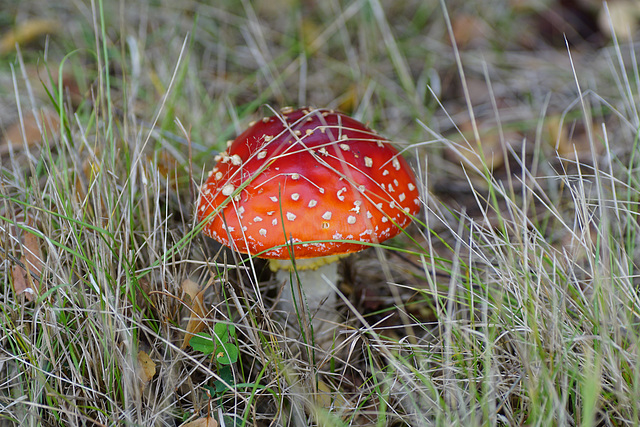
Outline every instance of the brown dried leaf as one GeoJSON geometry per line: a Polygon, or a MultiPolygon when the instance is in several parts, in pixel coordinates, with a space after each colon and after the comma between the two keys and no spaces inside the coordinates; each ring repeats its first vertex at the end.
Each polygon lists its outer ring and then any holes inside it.
{"type": "Polygon", "coordinates": [[[3,135],[2,141],[0,144],[0,155],[9,153],[9,144],[14,151],[23,148],[23,141],[26,141],[27,145],[31,147],[42,142],[43,138],[43,131],[48,139],[57,133],[60,125],[59,117],[53,110],[45,109],[40,112],[37,121],[35,116],[31,112],[24,114],[22,123],[18,122],[11,124],[3,135]],[[38,124],[38,120],[42,128],[42,132],[38,124]]]}
{"type": "MultiPolygon", "coordinates": [[[[24,294],[28,301],[33,301],[36,296],[40,294],[39,283],[35,282],[31,274],[40,276],[44,267],[43,260],[43,255],[40,246],[40,239],[33,233],[25,231],[22,240],[22,254],[20,258],[22,265],[16,265],[12,268],[14,289],[17,295],[24,294]]],[[[26,225],[32,227],[34,222],[27,216],[26,225]]]]}
{"type": "MultiPolygon", "coordinates": [[[[465,160],[477,168],[482,170],[485,164],[493,170],[497,169],[503,166],[505,162],[503,144],[500,133],[497,128],[492,128],[484,129],[480,126],[479,131],[482,155],[479,152],[478,147],[473,140],[473,127],[471,121],[467,121],[462,123],[459,127],[463,134],[467,136],[467,140],[460,141],[458,150],[446,150],[445,155],[453,161],[465,160]]],[[[521,138],[518,135],[509,133],[504,135],[505,140],[510,141],[517,141],[521,138]]]]}
{"type": "Polygon", "coordinates": [[[350,405],[348,401],[344,398],[343,394],[334,391],[330,388],[328,384],[320,380],[317,386],[317,394],[315,398],[315,402],[318,407],[323,408],[328,408],[332,406],[342,408],[348,408],[350,405]]]}
{"type": "Polygon", "coordinates": [[[625,42],[631,39],[638,29],[640,16],[640,3],[636,0],[621,0],[619,1],[612,1],[607,4],[609,13],[607,15],[607,9],[602,7],[598,15],[598,24],[602,32],[611,38],[613,32],[621,41],[625,42]]]}
{"type": "MultiPolygon", "coordinates": [[[[88,95],[80,88],[86,86],[87,80],[91,74],[91,70],[85,68],[84,70],[87,74],[82,80],[78,80],[78,76],[67,70],[63,71],[61,77],[62,88],[65,99],[68,96],[73,107],[77,107],[85,100],[88,95]]],[[[50,70],[44,71],[40,68],[31,69],[29,75],[38,79],[40,83],[35,85],[36,94],[44,99],[48,98],[47,92],[54,93],[58,90],[60,75],[60,69],[52,66],[50,70]]]]}
{"type": "Polygon", "coordinates": [[[217,421],[211,417],[207,417],[205,418],[201,418],[184,424],[180,427],[217,427],[218,425],[217,421]]]}
{"type": "Polygon", "coordinates": [[[0,39],[0,54],[5,54],[14,50],[16,44],[21,45],[26,45],[47,34],[56,33],[60,27],[57,21],[49,19],[34,19],[19,24],[14,28],[3,35],[0,39]]]}
{"type": "Polygon", "coordinates": [[[146,384],[155,376],[156,372],[156,365],[150,357],[145,351],[139,351],[137,358],[138,362],[138,375],[142,382],[146,384]]]}
{"type": "Polygon", "coordinates": [[[35,292],[33,288],[28,284],[27,277],[27,272],[19,265],[14,265],[12,269],[13,283],[14,290],[16,295],[24,295],[28,301],[32,301],[35,297],[35,292]]]}
{"type": "MultiPolygon", "coordinates": [[[[552,145],[559,156],[565,159],[586,161],[593,159],[593,155],[600,155],[603,149],[603,144],[595,144],[596,153],[592,153],[592,149],[588,133],[581,121],[575,122],[564,122],[560,116],[550,116],[545,123],[545,127],[548,137],[548,142],[552,145]]],[[[602,136],[601,128],[592,124],[591,129],[594,139],[597,140],[602,136]]]]}
{"type": "Polygon", "coordinates": [[[452,17],[452,25],[453,35],[456,43],[459,48],[463,49],[467,47],[475,47],[484,43],[487,44],[487,39],[486,35],[488,31],[486,23],[478,16],[466,14],[460,14],[452,17]]]}
{"type": "Polygon", "coordinates": [[[203,330],[205,325],[202,319],[204,319],[205,315],[203,296],[204,291],[200,289],[200,286],[196,283],[188,279],[185,279],[182,284],[183,291],[190,297],[189,307],[188,305],[190,315],[185,334],[181,348],[183,349],[187,347],[190,340],[194,335],[203,330]]]}
{"type": "MultiPolygon", "coordinates": [[[[44,265],[43,260],[43,256],[40,245],[40,238],[33,233],[27,232],[24,237],[23,246],[23,261],[29,270],[39,276],[41,275],[44,265]]],[[[31,225],[29,220],[27,224],[31,225]]]]}
{"type": "Polygon", "coordinates": [[[352,113],[357,107],[358,101],[360,98],[358,92],[358,86],[355,84],[351,84],[347,90],[343,94],[339,100],[338,109],[348,114],[352,113]]]}

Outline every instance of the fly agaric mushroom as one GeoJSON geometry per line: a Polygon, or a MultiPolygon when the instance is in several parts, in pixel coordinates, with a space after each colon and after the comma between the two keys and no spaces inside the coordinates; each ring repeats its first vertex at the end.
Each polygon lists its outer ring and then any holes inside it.
{"type": "MultiPolygon", "coordinates": [[[[336,296],[331,285],[337,282],[337,262],[326,262],[327,258],[358,251],[397,235],[420,210],[420,202],[414,174],[405,160],[388,141],[354,119],[332,110],[307,108],[296,110],[285,108],[277,115],[255,122],[229,145],[228,150],[216,156],[217,163],[201,188],[197,211],[198,221],[207,220],[202,232],[219,242],[240,252],[272,260],[272,270],[277,270],[274,261],[294,259],[304,300],[314,320],[314,332],[319,333],[321,321],[332,322],[336,317],[336,296]],[[315,278],[305,277],[306,271],[315,272],[315,278]],[[305,259],[313,259],[308,265],[302,265],[305,259]],[[325,264],[320,271],[317,265],[325,264]]],[[[292,287],[285,285],[281,299],[287,311],[294,311],[292,287]]],[[[289,271],[278,275],[282,281],[290,279],[289,271]]]]}

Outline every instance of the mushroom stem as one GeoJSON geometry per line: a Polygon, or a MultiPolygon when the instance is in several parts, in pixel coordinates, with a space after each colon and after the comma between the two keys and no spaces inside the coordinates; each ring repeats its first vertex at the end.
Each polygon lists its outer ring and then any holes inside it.
{"type": "Polygon", "coordinates": [[[337,309],[337,295],[335,290],[338,286],[340,279],[338,269],[337,256],[304,260],[296,260],[295,272],[290,261],[276,260],[271,260],[270,268],[276,271],[277,282],[283,285],[279,306],[288,319],[288,323],[300,325],[299,330],[305,332],[309,340],[311,329],[304,326],[311,324],[313,331],[313,340],[322,347],[322,343],[332,340],[336,325],[340,318],[337,309]]]}

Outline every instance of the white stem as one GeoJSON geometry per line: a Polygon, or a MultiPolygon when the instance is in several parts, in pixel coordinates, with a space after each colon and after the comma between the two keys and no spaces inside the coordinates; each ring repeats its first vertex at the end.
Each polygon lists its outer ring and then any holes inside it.
{"type": "Polygon", "coordinates": [[[297,261],[298,268],[297,273],[288,269],[279,269],[276,275],[278,282],[283,284],[283,289],[280,300],[279,307],[287,316],[289,324],[298,324],[302,331],[308,330],[301,321],[307,322],[312,318],[314,340],[319,343],[332,339],[339,316],[336,309],[337,303],[336,290],[339,282],[338,263],[332,262],[316,268],[305,268],[297,261]],[[301,287],[298,288],[297,276],[301,287]],[[302,303],[301,305],[300,291],[302,295],[302,303]]]}

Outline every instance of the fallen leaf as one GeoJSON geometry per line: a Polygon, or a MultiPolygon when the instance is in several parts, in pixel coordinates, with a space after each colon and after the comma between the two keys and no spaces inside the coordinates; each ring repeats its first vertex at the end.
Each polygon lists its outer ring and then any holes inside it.
{"type": "MultiPolygon", "coordinates": [[[[35,234],[30,232],[26,232],[23,239],[23,261],[29,270],[39,276],[41,275],[44,266],[43,259],[40,243],[40,238],[35,234]]],[[[27,219],[27,225],[32,226],[31,220],[27,219]]]]}
{"type": "Polygon", "coordinates": [[[315,399],[315,402],[318,407],[327,409],[333,407],[344,409],[349,408],[349,403],[340,392],[332,391],[328,384],[320,380],[317,385],[318,392],[315,399]]]}
{"type": "Polygon", "coordinates": [[[203,298],[203,290],[201,290],[199,285],[189,279],[185,279],[182,284],[183,291],[190,297],[189,307],[189,321],[187,325],[186,331],[181,348],[183,349],[187,347],[191,338],[196,334],[204,329],[205,324],[203,321],[205,314],[203,298]]]}
{"type": "MultiPolygon", "coordinates": [[[[594,148],[597,152],[592,154],[592,147],[589,139],[589,135],[582,121],[565,121],[559,116],[550,116],[545,123],[545,127],[548,137],[548,142],[552,145],[559,156],[564,159],[588,161],[601,154],[604,148],[603,144],[595,144],[594,148]]],[[[601,128],[595,124],[591,124],[592,137],[597,141],[602,137],[601,128]]]]}
{"type": "Polygon", "coordinates": [[[43,70],[42,67],[28,68],[29,76],[37,79],[39,84],[34,84],[35,93],[40,97],[44,99],[48,99],[49,94],[55,94],[62,82],[62,89],[66,100],[68,95],[72,107],[77,108],[89,96],[85,89],[88,83],[87,78],[88,80],[94,71],[85,66],[84,70],[85,74],[80,80],[71,70],[65,69],[60,76],[60,67],[50,63],[48,70],[43,70]]]}
{"type": "Polygon", "coordinates": [[[460,14],[452,18],[452,28],[454,40],[459,48],[462,49],[469,47],[477,47],[480,45],[488,43],[486,35],[489,32],[486,24],[479,16],[467,14],[460,14]]]}
{"type": "Polygon", "coordinates": [[[338,109],[348,114],[353,113],[357,106],[358,101],[360,98],[358,94],[358,88],[356,84],[351,84],[348,88],[339,99],[338,109]]]}
{"type": "Polygon", "coordinates": [[[502,144],[513,144],[513,141],[518,141],[522,138],[515,132],[503,132],[502,135],[496,127],[491,127],[485,128],[479,125],[478,128],[482,153],[480,153],[478,145],[473,141],[473,127],[471,121],[467,121],[460,124],[460,131],[466,136],[466,140],[460,140],[456,135],[455,139],[458,143],[457,149],[449,148],[444,152],[448,159],[458,162],[463,159],[467,164],[471,164],[482,171],[485,165],[492,170],[498,169],[504,165],[505,161],[504,155],[505,149],[502,144]]]}
{"type": "Polygon", "coordinates": [[[38,115],[38,121],[31,111],[24,114],[22,122],[18,121],[9,126],[3,135],[2,141],[0,144],[0,155],[7,154],[10,150],[10,146],[13,151],[23,149],[25,141],[27,146],[32,147],[42,142],[45,136],[49,140],[59,132],[59,127],[60,123],[58,114],[52,110],[48,109],[43,109],[38,115]]]}
{"type": "Polygon", "coordinates": [[[155,376],[156,372],[156,365],[150,357],[145,351],[139,351],[137,358],[138,362],[138,375],[142,382],[146,384],[155,376]]]}
{"type": "Polygon", "coordinates": [[[21,45],[26,45],[47,34],[56,33],[60,28],[58,21],[49,19],[34,19],[19,24],[14,28],[3,35],[0,39],[0,54],[5,54],[15,50],[16,44],[21,45]]]}
{"type": "Polygon", "coordinates": [[[14,265],[12,269],[13,284],[14,290],[16,295],[24,295],[28,301],[33,301],[35,296],[35,292],[33,288],[29,285],[26,277],[28,273],[19,265],[14,265]]]}
{"type": "Polygon", "coordinates": [[[207,417],[205,418],[201,418],[181,425],[181,427],[217,427],[218,425],[217,421],[211,417],[207,417]]]}
{"type": "Polygon", "coordinates": [[[640,14],[640,4],[636,0],[630,1],[624,0],[607,2],[607,8],[602,7],[598,15],[598,24],[602,32],[611,38],[613,32],[622,42],[630,41],[638,29],[640,14]]]}
{"type": "MultiPolygon", "coordinates": [[[[13,276],[13,284],[16,295],[24,294],[28,301],[32,301],[41,291],[39,288],[40,284],[35,282],[32,274],[40,276],[44,266],[43,259],[43,255],[40,248],[40,239],[33,233],[25,229],[22,241],[22,254],[20,258],[22,265],[15,265],[12,270],[13,276]]],[[[33,222],[28,216],[26,222],[29,227],[33,227],[33,222]]]]}

